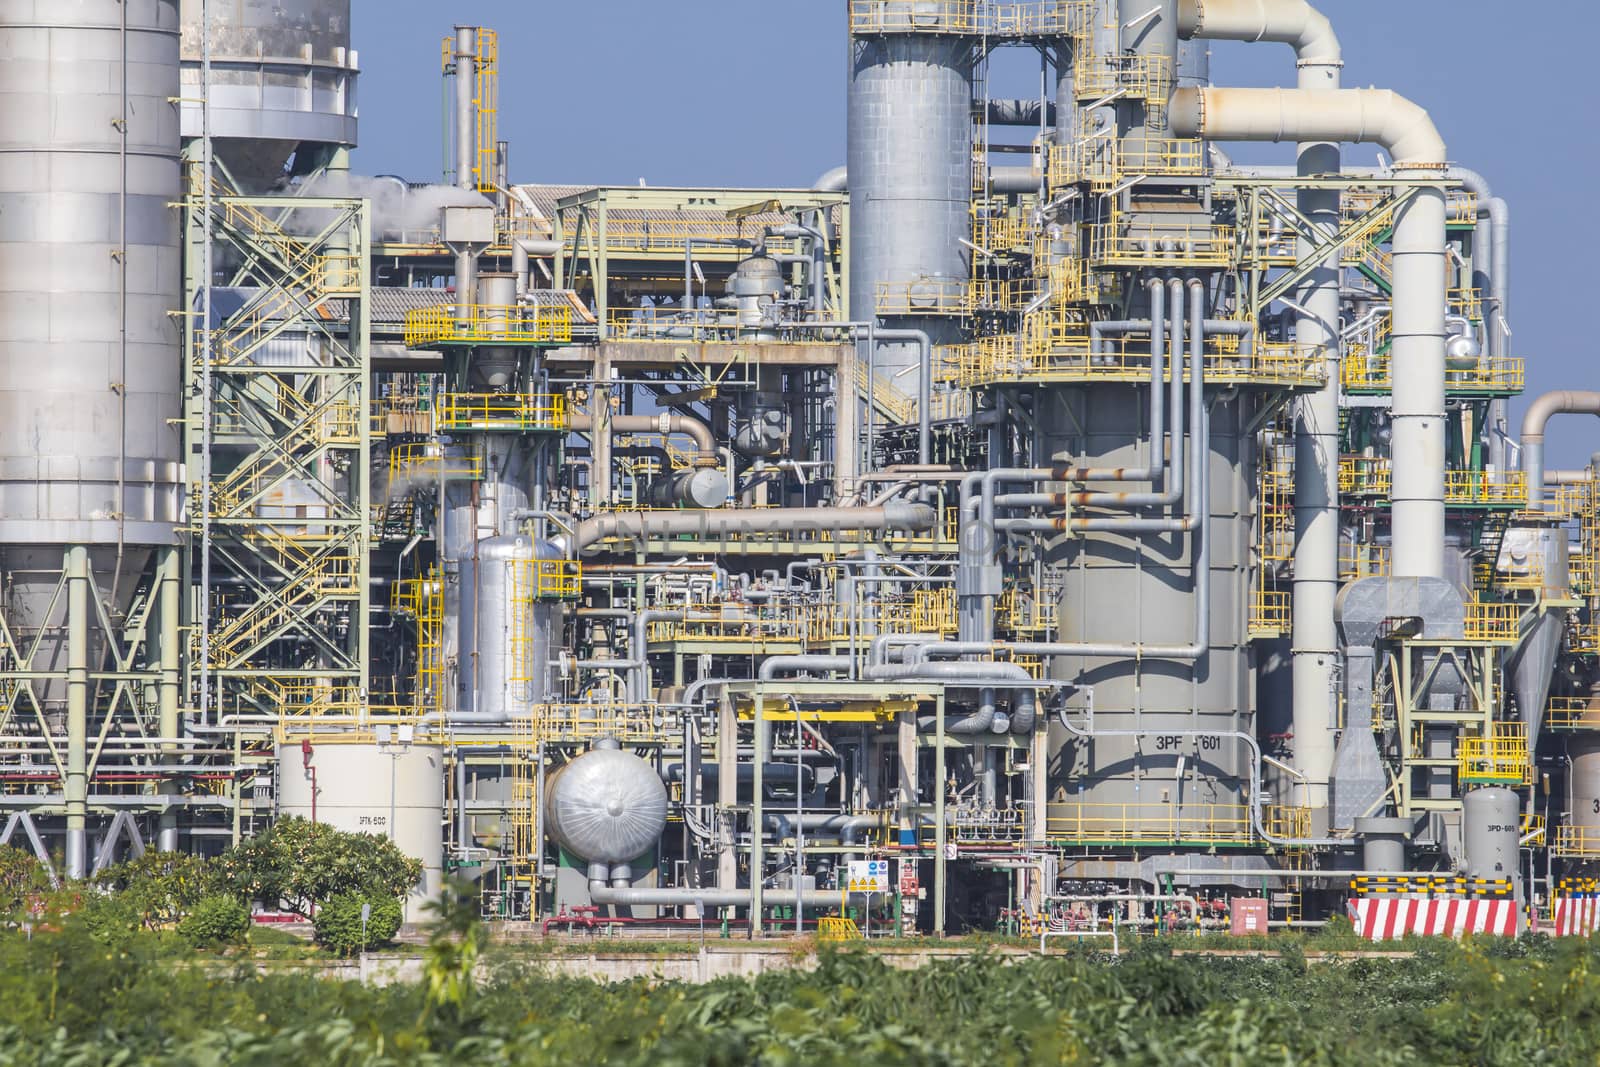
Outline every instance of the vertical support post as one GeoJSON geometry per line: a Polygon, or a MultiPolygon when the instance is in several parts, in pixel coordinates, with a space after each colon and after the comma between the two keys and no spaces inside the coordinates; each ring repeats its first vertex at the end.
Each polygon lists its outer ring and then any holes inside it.
{"type": "Polygon", "coordinates": [[[1029,749],[1031,809],[1027,837],[1030,842],[1039,845],[1045,844],[1048,836],[1047,817],[1048,791],[1048,728],[1040,722],[1030,736],[1029,749]]]}
{"type": "Polygon", "coordinates": [[[721,823],[718,860],[718,889],[726,891],[738,888],[736,842],[737,762],[738,724],[732,700],[724,691],[719,704],[717,753],[719,768],[717,787],[717,800],[721,823]]]}
{"type": "Polygon", "coordinates": [[[848,499],[855,489],[860,463],[860,406],[857,384],[857,360],[855,348],[851,346],[847,351],[842,349],[835,369],[834,426],[834,465],[835,499],[841,501],[848,499]]]}
{"type": "Polygon", "coordinates": [[[67,608],[66,623],[68,630],[67,719],[68,740],[65,791],[66,813],[66,870],[69,879],[83,879],[88,873],[87,836],[87,745],[89,682],[89,555],[86,546],[74,545],[67,548],[67,608]]]}
{"type": "MultiPolygon", "coordinates": [[[[158,687],[159,733],[162,738],[176,739],[180,729],[180,680],[181,598],[183,594],[181,550],[174,546],[162,549],[158,569],[157,611],[159,624],[156,649],[160,673],[158,687]]],[[[169,852],[178,850],[177,813],[171,809],[161,812],[156,846],[159,851],[169,852]]],[[[170,741],[163,745],[164,761],[173,763],[179,754],[176,745],[170,741]]],[[[163,792],[170,792],[174,783],[169,778],[163,785],[163,792]]]]}
{"type": "Polygon", "coordinates": [[[370,343],[371,325],[371,205],[357,200],[353,216],[354,262],[359,263],[358,297],[351,306],[351,339],[359,365],[358,376],[353,384],[358,405],[357,410],[361,412],[358,453],[354,472],[358,501],[356,540],[359,598],[354,607],[360,699],[360,715],[364,723],[368,714],[371,662],[371,615],[369,601],[372,594],[371,551],[372,477],[372,439],[369,420],[364,416],[371,403],[365,391],[372,380],[370,343]]]}
{"type": "Polygon", "coordinates": [[[935,700],[935,737],[936,745],[935,768],[935,885],[933,925],[935,937],[944,937],[947,883],[946,856],[945,785],[946,773],[945,694],[941,686],[935,700]]]}
{"type": "MultiPolygon", "coordinates": [[[[763,773],[767,743],[767,727],[762,688],[758,685],[754,692],[754,754],[752,799],[750,829],[751,837],[750,879],[751,885],[750,933],[752,938],[759,938],[762,933],[764,838],[762,799],[764,787],[763,773]]],[[[719,776],[737,778],[736,765],[725,770],[719,766],[719,776]]]]}
{"type": "Polygon", "coordinates": [[[899,803],[901,844],[916,844],[917,836],[916,808],[918,796],[916,730],[915,712],[900,712],[897,718],[897,741],[899,772],[899,803]]]}
{"type": "Polygon", "coordinates": [[[591,435],[590,507],[598,509],[608,507],[612,496],[612,452],[610,386],[612,366],[605,344],[597,346],[593,367],[593,381],[590,398],[590,413],[593,425],[591,435]]]}

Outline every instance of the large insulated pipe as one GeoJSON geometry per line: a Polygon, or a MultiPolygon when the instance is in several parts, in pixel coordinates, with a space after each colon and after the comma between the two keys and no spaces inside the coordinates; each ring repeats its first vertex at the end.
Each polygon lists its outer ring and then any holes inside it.
{"type": "Polygon", "coordinates": [[[1586,414],[1600,416],[1600,391],[1558,390],[1542,394],[1533,401],[1524,415],[1521,430],[1522,466],[1528,485],[1528,510],[1535,511],[1542,509],[1545,490],[1545,431],[1549,419],[1557,414],[1586,414]]]}
{"type": "MultiPolygon", "coordinates": [[[[1392,500],[1393,573],[1397,577],[1443,577],[1444,549],[1446,266],[1445,241],[1446,196],[1442,186],[1419,187],[1397,211],[1393,241],[1394,278],[1392,500]]],[[[1390,153],[1397,169],[1422,177],[1445,178],[1446,146],[1426,111],[1390,90],[1229,89],[1181,89],[1172,99],[1173,131],[1180,136],[1249,141],[1349,141],[1378,143],[1390,153]]]]}
{"type": "MultiPolygon", "coordinates": [[[[1335,678],[1339,652],[1333,609],[1339,585],[1339,537],[1340,257],[1336,252],[1309,270],[1295,293],[1296,345],[1316,353],[1325,374],[1323,387],[1295,402],[1295,527],[1292,605],[1294,755],[1303,794],[1300,804],[1318,812],[1327,808],[1335,738],[1335,678]]],[[[1328,18],[1303,0],[1179,0],[1179,35],[1186,38],[1285,43],[1295,49],[1299,90],[1339,90],[1343,49],[1328,18]]],[[[1305,188],[1297,190],[1297,210],[1316,230],[1316,238],[1301,233],[1296,240],[1297,262],[1305,269],[1319,242],[1333,238],[1341,222],[1340,190],[1333,188],[1305,188]]],[[[1298,144],[1296,176],[1338,175],[1342,166],[1339,143],[1317,140],[1298,144]]]]}
{"type": "Polygon", "coordinates": [[[891,500],[880,507],[840,508],[821,507],[783,509],[607,513],[579,522],[570,536],[558,536],[554,542],[577,553],[608,537],[634,538],[683,536],[724,537],[733,534],[799,533],[810,531],[875,531],[892,530],[921,531],[933,528],[937,517],[931,506],[891,500]]]}
{"type": "MultiPolygon", "coordinates": [[[[675,434],[687,436],[694,441],[696,452],[695,462],[697,466],[716,467],[721,463],[713,432],[704,422],[689,416],[662,413],[658,415],[612,415],[608,422],[612,434],[654,434],[664,437],[675,434]]],[[[568,415],[568,427],[577,433],[589,433],[594,430],[595,418],[589,413],[573,412],[568,415]]]]}

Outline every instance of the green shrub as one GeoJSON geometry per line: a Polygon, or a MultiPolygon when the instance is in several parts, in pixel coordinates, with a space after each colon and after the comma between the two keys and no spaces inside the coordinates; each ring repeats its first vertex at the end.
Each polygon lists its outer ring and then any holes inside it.
{"type": "Polygon", "coordinates": [[[150,850],[138,858],[108,868],[92,879],[95,884],[115,894],[138,912],[139,921],[151,929],[171,927],[181,922],[206,894],[210,874],[206,863],[201,857],[179,853],[150,850]]]}
{"type": "Polygon", "coordinates": [[[138,935],[143,925],[143,916],[137,904],[120,896],[111,896],[89,893],[84,896],[81,907],[71,916],[71,921],[76,923],[96,941],[102,944],[119,948],[127,945],[138,935]]]}
{"type": "Polygon", "coordinates": [[[18,917],[32,898],[50,887],[49,877],[43,866],[32,854],[10,846],[0,846],[0,918],[18,917]]]}
{"type": "Polygon", "coordinates": [[[214,894],[200,899],[187,916],[178,923],[177,932],[190,944],[197,947],[205,947],[238,944],[245,940],[251,925],[249,911],[238,901],[230,896],[214,894]]]}
{"type": "Polygon", "coordinates": [[[402,908],[399,898],[367,897],[354,894],[342,894],[330,898],[319,908],[314,919],[314,931],[317,942],[343,955],[348,955],[392,942],[402,923],[402,908]],[[371,912],[363,933],[362,908],[364,904],[371,904],[371,912]]]}

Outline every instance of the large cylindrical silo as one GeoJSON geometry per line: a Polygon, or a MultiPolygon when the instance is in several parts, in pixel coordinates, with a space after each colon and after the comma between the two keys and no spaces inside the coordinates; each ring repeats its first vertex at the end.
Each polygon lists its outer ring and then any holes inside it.
{"type": "MultiPolygon", "coordinates": [[[[209,4],[211,130],[217,156],[237,179],[255,188],[265,187],[282,174],[291,157],[304,148],[312,158],[295,163],[302,174],[323,161],[318,149],[356,144],[356,104],[357,54],[351,47],[351,1],[345,0],[215,0],[209,4]]],[[[202,136],[201,96],[201,0],[182,0],[183,34],[183,136],[193,139],[202,136]]]]}
{"type": "Polygon", "coordinates": [[[278,814],[322,822],[342,831],[368,833],[388,837],[400,851],[424,864],[423,878],[412,894],[413,899],[438,896],[443,868],[444,771],[442,750],[436,746],[413,744],[316,744],[308,752],[296,741],[278,746],[278,814]]]}
{"type": "Polygon", "coordinates": [[[1600,735],[1590,729],[1575,734],[1568,740],[1567,747],[1570,760],[1568,793],[1568,824],[1581,829],[1587,839],[1600,839],[1600,735]]]}
{"type": "MultiPolygon", "coordinates": [[[[6,574],[6,619],[25,648],[42,632],[34,670],[62,670],[67,666],[66,603],[54,597],[67,545],[87,546],[90,572],[114,615],[126,606],[155,546],[175,545],[182,508],[179,435],[181,270],[178,216],[171,205],[180,192],[178,117],[172,101],[178,94],[178,14],[176,0],[21,0],[0,9],[0,280],[0,565],[6,574]]],[[[64,683],[40,679],[33,686],[51,717],[65,704],[64,683]]]]}
{"type": "MultiPolygon", "coordinates": [[[[853,39],[848,107],[848,167],[851,200],[850,311],[855,320],[873,319],[881,285],[893,286],[892,306],[905,314],[884,315],[885,325],[926,330],[938,344],[957,342],[956,320],[947,315],[914,313],[919,307],[937,313],[970,279],[970,256],[962,241],[970,239],[970,208],[973,180],[972,95],[976,45],[972,38],[939,32],[874,34],[853,39]]],[[[899,373],[918,364],[916,345],[880,346],[877,371],[910,395],[916,393],[916,372],[899,373]]],[[[915,25],[935,28],[940,15],[931,13],[915,25]]]]}
{"type": "MultiPolygon", "coordinates": [[[[1142,735],[1078,740],[1055,727],[1051,747],[1061,746],[1060,781],[1067,805],[1051,810],[1058,819],[1118,820],[1120,831],[1163,839],[1245,832],[1243,811],[1251,768],[1251,751],[1237,738],[1182,736],[1194,732],[1252,732],[1253,668],[1247,631],[1250,552],[1256,444],[1252,428],[1257,406],[1248,393],[1214,406],[1210,413],[1209,482],[1205,534],[1209,556],[1209,632],[1207,653],[1194,662],[1157,656],[1057,657],[1054,676],[1092,687],[1097,731],[1147,731],[1142,735]]],[[[1186,647],[1196,638],[1195,541],[1188,533],[1089,533],[1067,536],[1051,546],[1050,565],[1060,570],[1059,631],[1061,641],[1186,647]]],[[[1096,467],[1137,468],[1159,459],[1151,453],[1144,392],[1124,385],[1057,390],[1043,410],[1050,462],[1096,467]]],[[[1138,491],[1134,484],[1094,483],[1096,491],[1138,491]]],[[[1162,512],[1145,509],[1122,514],[1153,518],[1162,512]]],[[[1192,435],[1185,460],[1193,462],[1192,435]]]]}

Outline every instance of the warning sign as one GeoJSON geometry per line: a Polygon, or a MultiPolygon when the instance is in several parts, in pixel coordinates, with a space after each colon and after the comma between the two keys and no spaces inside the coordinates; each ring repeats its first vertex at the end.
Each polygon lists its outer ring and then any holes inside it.
{"type": "Polygon", "coordinates": [[[887,893],[889,889],[889,860],[870,860],[868,861],[850,861],[847,866],[846,888],[848,892],[871,893],[887,893]]]}

